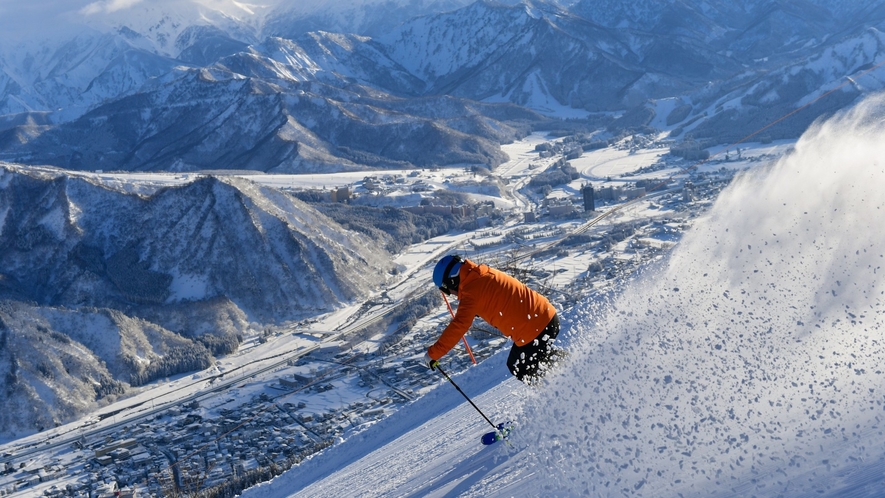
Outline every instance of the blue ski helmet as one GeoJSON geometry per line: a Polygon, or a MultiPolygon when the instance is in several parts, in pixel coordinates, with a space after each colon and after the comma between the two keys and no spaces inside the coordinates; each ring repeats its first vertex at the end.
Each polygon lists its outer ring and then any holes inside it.
{"type": "Polygon", "coordinates": [[[442,289],[448,288],[451,284],[452,279],[458,277],[460,268],[462,264],[462,259],[456,255],[449,255],[442,258],[437,264],[434,269],[433,276],[433,281],[436,286],[442,289]]]}

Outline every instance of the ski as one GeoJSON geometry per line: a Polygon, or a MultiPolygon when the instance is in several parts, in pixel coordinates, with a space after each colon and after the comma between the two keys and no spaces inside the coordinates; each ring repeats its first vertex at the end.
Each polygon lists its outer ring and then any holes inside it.
{"type": "Polygon", "coordinates": [[[506,424],[502,423],[497,425],[497,430],[486,433],[481,437],[482,444],[486,445],[490,445],[500,440],[506,440],[514,428],[514,425],[510,423],[506,424]]]}

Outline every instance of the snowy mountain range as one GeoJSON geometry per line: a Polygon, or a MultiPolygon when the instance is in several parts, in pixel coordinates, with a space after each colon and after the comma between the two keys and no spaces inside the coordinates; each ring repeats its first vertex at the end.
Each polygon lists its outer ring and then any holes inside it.
{"type": "Polygon", "coordinates": [[[342,303],[376,289],[392,266],[387,255],[370,240],[346,229],[290,195],[243,180],[206,177],[178,186],[131,193],[125,187],[52,170],[0,165],[0,344],[0,371],[6,375],[0,398],[4,407],[0,422],[4,432],[19,429],[26,420],[44,427],[68,419],[95,401],[170,374],[209,367],[212,356],[231,353],[255,323],[268,324],[290,321],[330,311],[342,303]]]}
{"type": "Polygon", "coordinates": [[[246,169],[280,173],[356,170],[374,167],[404,169],[409,167],[454,164],[482,164],[492,167],[505,160],[497,144],[525,134],[529,123],[540,117],[518,106],[477,102],[443,96],[404,100],[357,84],[329,84],[310,75],[311,67],[297,63],[304,52],[297,46],[283,39],[272,39],[261,46],[277,58],[297,61],[281,70],[276,59],[252,52],[236,54],[209,68],[180,70],[170,82],[104,104],[71,122],[48,130],[20,146],[10,147],[16,162],[51,164],[71,169],[194,171],[204,169],[246,169]]]}
{"type": "Polygon", "coordinates": [[[766,131],[773,137],[796,137],[818,116],[847,105],[863,93],[881,88],[885,11],[877,2],[793,1],[672,1],[545,3],[365,2],[345,11],[339,3],[319,2],[251,9],[235,2],[217,4],[146,2],[111,12],[78,11],[88,26],[72,37],[45,41],[28,40],[0,45],[0,156],[5,160],[70,168],[144,170],[252,169],[285,172],[469,163],[495,167],[502,159],[495,146],[525,133],[529,126],[553,126],[538,114],[495,103],[516,104],[547,115],[579,114],[593,119],[588,127],[611,124],[611,114],[646,107],[644,118],[615,125],[612,131],[650,124],[662,99],[679,99],[665,119],[675,135],[726,141],[744,136],[803,105],[814,103],[787,123],[766,131]],[[813,99],[838,86],[840,91],[816,103],[813,99]]]}
{"type": "Polygon", "coordinates": [[[366,1],[350,11],[331,1],[257,7],[231,1],[211,3],[147,0],[116,10],[108,3],[93,3],[59,17],[66,23],[56,33],[49,24],[38,36],[0,40],[0,159],[13,162],[0,169],[0,345],[0,372],[7,376],[0,427],[14,427],[29,419],[43,427],[72,417],[88,404],[121,393],[123,382],[136,384],[167,373],[161,357],[200,365],[257,321],[282,321],[318,313],[376,289],[380,280],[357,270],[371,266],[382,276],[392,267],[380,248],[289,196],[242,180],[202,178],[185,186],[134,192],[59,170],[21,165],[49,165],[71,170],[190,171],[230,169],[272,172],[321,172],[479,164],[492,169],[507,159],[498,146],[540,127],[604,128],[613,135],[662,123],[676,140],[688,136],[719,142],[742,138],[766,125],[769,138],[796,137],[814,120],[884,86],[885,8],[875,1],[611,1],[497,3],[456,1],[366,1]],[[78,335],[86,323],[115,340],[106,343],[78,335]],[[774,121],[808,104],[789,121],[774,121]],[[71,353],[72,340],[86,349],[71,353]],[[558,116],[583,117],[563,123],[558,116]]]}

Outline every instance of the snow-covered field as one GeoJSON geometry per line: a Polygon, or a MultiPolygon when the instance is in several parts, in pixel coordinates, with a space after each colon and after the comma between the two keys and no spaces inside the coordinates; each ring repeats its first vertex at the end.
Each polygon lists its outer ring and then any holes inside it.
{"type": "Polygon", "coordinates": [[[479,437],[489,425],[443,381],[432,392],[365,431],[321,453],[273,481],[248,490],[243,497],[315,496],[885,496],[883,341],[885,234],[880,230],[885,198],[883,99],[879,96],[807,132],[788,156],[733,183],[665,260],[635,277],[618,294],[583,303],[564,314],[562,339],[572,356],[541,388],[527,388],[506,377],[503,352],[454,379],[494,421],[515,420],[518,425],[509,445],[480,446],[479,437]]]}

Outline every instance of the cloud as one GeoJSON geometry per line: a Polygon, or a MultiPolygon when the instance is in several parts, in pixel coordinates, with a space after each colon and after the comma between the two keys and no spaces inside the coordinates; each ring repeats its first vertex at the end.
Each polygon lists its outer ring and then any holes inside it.
{"type": "Polygon", "coordinates": [[[104,13],[110,13],[129,8],[141,2],[143,0],[104,0],[93,2],[80,9],[80,13],[87,16],[104,13]]]}

